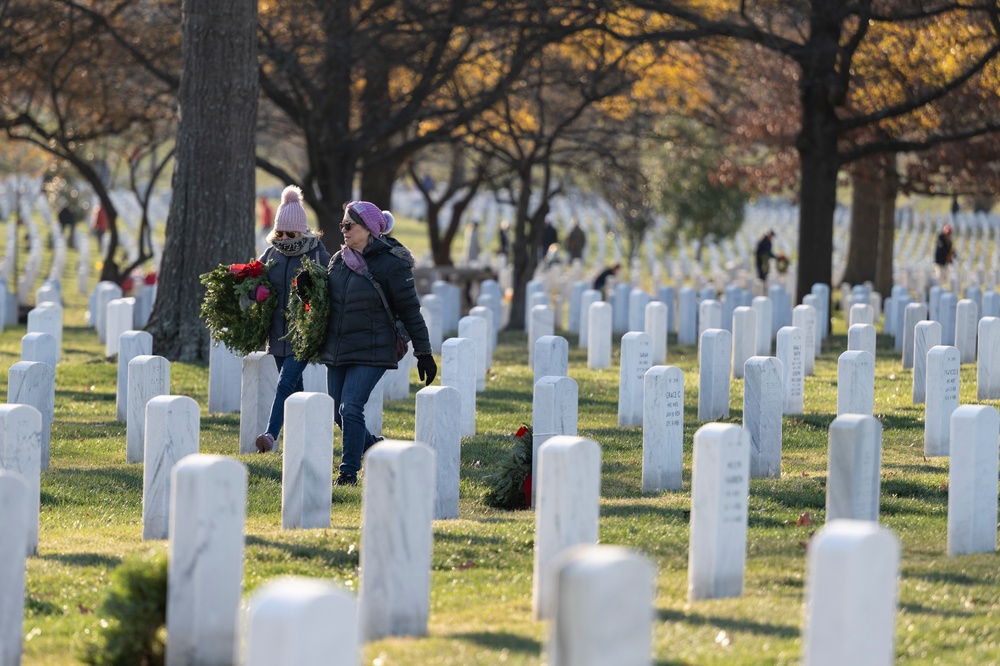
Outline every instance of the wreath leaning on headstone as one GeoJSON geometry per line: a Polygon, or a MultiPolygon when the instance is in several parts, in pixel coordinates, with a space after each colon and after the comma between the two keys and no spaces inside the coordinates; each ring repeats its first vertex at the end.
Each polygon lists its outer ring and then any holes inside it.
{"type": "Polygon", "coordinates": [[[486,480],[489,485],[489,489],[484,496],[484,502],[491,507],[510,510],[522,509],[530,507],[530,484],[533,450],[531,427],[524,423],[514,435],[514,444],[509,457],[502,462],[496,471],[487,476],[486,480]]]}
{"type": "Polygon", "coordinates": [[[274,262],[261,263],[255,259],[246,264],[221,265],[215,269],[200,276],[200,281],[207,287],[200,313],[206,322],[214,343],[222,343],[233,352],[244,356],[260,349],[266,341],[277,300],[273,286],[268,277],[268,270],[274,262]]]}
{"type": "Polygon", "coordinates": [[[325,341],[330,309],[329,289],[326,268],[304,256],[301,268],[292,281],[292,291],[288,300],[286,315],[288,326],[288,333],[282,338],[290,342],[295,358],[311,362],[318,362],[325,341]]]}

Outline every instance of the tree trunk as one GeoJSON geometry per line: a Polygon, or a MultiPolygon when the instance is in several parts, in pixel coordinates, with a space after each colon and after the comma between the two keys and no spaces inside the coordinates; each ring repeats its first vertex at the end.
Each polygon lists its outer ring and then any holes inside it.
{"type": "Polygon", "coordinates": [[[887,297],[890,293],[893,282],[893,266],[895,219],[895,206],[899,185],[899,179],[896,167],[895,153],[885,157],[884,176],[880,195],[879,239],[878,244],[879,252],[876,269],[876,290],[887,297]]]}
{"type": "Polygon", "coordinates": [[[173,360],[208,360],[210,337],[199,312],[205,291],[198,277],[221,263],[245,262],[253,253],[255,186],[255,135],[258,91],[257,64],[257,2],[253,0],[182,0],[182,74],[179,94],[180,114],[172,195],[156,302],[147,329],[153,335],[155,353],[173,360]]]}
{"type": "Polygon", "coordinates": [[[851,207],[851,227],[846,269],[842,281],[852,285],[857,285],[869,280],[874,281],[879,250],[879,219],[881,188],[878,177],[882,171],[871,160],[854,166],[851,171],[853,189],[851,207]]]}
{"type": "Polygon", "coordinates": [[[510,316],[507,328],[511,330],[526,330],[525,312],[526,284],[533,277],[538,261],[538,249],[545,220],[549,210],[547,194],[536,211],[530,211],[530,203],[532,196],[531,174],[530,170],[519,179],[520,190],[517,194],[516,216],[511,251],[513,255],[512,298],[510,316]]]}
{"type": "Polygon", "coordinates": [[[803,96],[802,127],[797,143],[801,166],[799,235],[797,285],[797,302],[810,292],[814,283],[832,284],[833,220],[836,204],[836,191],[839,162],[834,110],[824,95],[812,92],[803,96]]]}

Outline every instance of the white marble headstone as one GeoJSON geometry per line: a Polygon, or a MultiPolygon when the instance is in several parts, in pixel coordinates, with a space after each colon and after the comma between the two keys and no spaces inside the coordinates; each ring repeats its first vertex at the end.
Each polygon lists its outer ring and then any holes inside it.
{"type": "Polygon", "coordinates": [[[732,424],[709,423],[701,427],[694,435],[688,573],[688,601],[742,596],[745,571],[746,539],[748,509],[750,437],[743,428],[732,424]]]}
{"type": "Polygon", "coordinates": [[[783,387],[784,367],[778,358],[766,356],[756,356],[748,359],[745,365],[743,412],[743,426],[750,440],[749,471],[751,478],[779,478],[781,474],[783,387]]]}
{"type": "Polygon", "coordinates": [[[646,372],[651,366],[651,339],[647,333],[632,331],[622,336],[621,343],[618,410],[618,426],[634,426],[642,424],[643,393],[643,378],[646,372]]]}
{"type": "Polygon", "coordinates": [[[651,561],[635,552],[619,546],[585,545],[571,549],[553,561],[554,581],[552,620],[547,648],[547,663],[551,666],[617,666],[625,664],[650,664],[652,660],[652,644],[656,571],[651,561]]]}
{"type": "Polygon", "coordinates": [[[411,442],[386,440],[371,449],[366,457],[362,505],[360,562],[361,573],[358,629],[360,641],[370,641],[389,636],[421,636],[427,633],[430,599],[434,498],[434,452],[426,446],[411,442]]]}
{"type": "MultiPolygon", "coordinates": [[[[33,406],[18,404],[0,405],[0,470],[19,474],[27,488],[27,513],[24,536],[25,548],[23,552],[27,555],[33,555],[38,551],[39,535],[40,492],[40,448],[41,414],[33,406]]],[[[18,601],[23,604],[23,597],[18,601]]]]}
{"type": "Polygon", "coordinates": [[[826,489],[826,516],[827,522],[842,518],[878,522],[879,510],[882,434],[882,423],[874,417],[856,414],[845,414],[834,419],[829,430],[829,451],[828,474],[826,489]]]}
{"type": "Polygon", "coordinates": [[[960,359],[958,350],[951,346],[939,345],[928,350],[926,358],[925,423],[924,456],[949,456],[950,424],[952,413],[959,407],[960,385],[960,359]]]}
{"type": "Polygon", "coordinates": [[[650,301],[645,307],[645,332],[650,336],[651,344],[651,364],[656,365],[666,364],[668,347],[668,315],[667,306],[659,301],[650,301]]]}
{"type": "Polygon", "coordinates": [[[611,364],[612,326],[612,308],[607,302],[595,302],[590,305],[588,316],[588,370],[609,368],[611,364]]]}
{"type": "Polygon", "coordinates": [[[678,367],[657,365],[650,368],[644,375],[643,410],[643,425],[642,492],[657,492],[665,490],[680,490],[682,481],[683,434],[684,422],[684,374],[678,367]]]}
{"type": "Polygon", "coordinates": [[[568,375],[568,341],[560,336],[548,335],[540,337],[536,342],[533,359],[534,382],[545,376],[563,376],[568,375]]]}
{"type": "Polygon", "coordinates": [[[242,365],[242,359],[223,344],[211,346],[209,359],[208,402],[208,410],[209,414],[226,413],[238,413],[240,409],[240,396],[242,365]]]}
{"type": "Polygon", "coordinates": [[[816,350],[813,342],[816,336],[816,310],[811,306],[803,304],[796,306],[793,310],[793,326],[800,327],[803,331],[804,371],[805,376],[813,376],[814,372],[816,350]]]}
{"type": "Polygon", "coordinates": [[[330,527],[334,429],[334,400],[325,392],[296,392],[287,398],[284,405],[284,441],[282,461],[282,529],[311,528],[326,528],[330,527]]]}
{"type": "Polygon", "coordinates": [[[912,391],[912,404],[923,404],[925,399],[926,385],[926,367],[927,351],[931,348],[941,344],[941,324],[936,321],[922,321],[917,323],[914,329],[914,357],[912,391]]]}
{"type": "Polygon", "coordinates": [[[838,361],[837,402],[837,416],[851,413],[855,414],[872,415],[874,410],[874,360],[871,354],[865,351],[850,350],[841,354],[838,361]]]}
{"type": "Polygon", "coordinates": [[[435,491],[434,520],[451,519],[459,517],[459,489],[461,458],[460,433],[461,398],[457,389],[447,386],[429,386],[419,390],[416,395],[415,408],[415,440],[430,447],[435,453],[435,491]]]}
{"type": "Polygon", "coordinates": [[[782,362],[783,374],[783,414],[802,414],[804,410],[804,333],[802,329],[792,326],[785,326],[778,330],[776,345],[776,356],[782,362]]]}
{"type": "Polygon", "coordinates": [[[236,459],[215,455],[190,455],[175,464],[171,474],[172,493],[170,509],[167,615],[167,630],[170,637],[166,649],[166,664],[231,664],[236,662],[236,620],[242,593],[244,541],[247,489],[247,469],[236,459]]]}
{"type": "Polygon", "coordinates": [[[239,662],[245,666],[275,666],[279,664],[293,664],[297,666],[353,666],[358,663],[357,616],[357,600],[354,594],[320,579],[293,577],[282,577],[265,583],[250,596],[244,622],[243,637],[246,653],[245,659],[239,662]]]}
{"type": "Polygon", "coordinates": [[[977,400],[993,400],[1000,399],[1000,318],[994,317],[984,317],[979,320],[978,331],[977,378],[977,400]]]}
{"type": "Polygon", "coordinates": [[[890,665],[895,659],[894,640],[896,633],[896,596],[900,551],[899,542],[890,531],[868,521],[838,520],[825,525],[810,542],[808,554],[805,612],[802,642],[802,662],[804,666],[890,665]]]}
{"type": "Polygon", "coordinates": [[[145,409],[145,442],[143,462],[143,495],[142,500],[143,540],[167,539],[171,519],[169,511],[172,505],[171,470],[182,458],[199,452],[200,413],[198,404],[188,396],[162,395],[149,399],[145,409]]]}
{"type": "Polygon", "coordinates": [[[126,461],[132,463],[143,462],[143,454],[145,442],[146,405],[153,397],[170,394],[170,362],[164,357],[152,355],[140,355],[132,358],[128,365],[127,373],[129,389],[127,393],[126,436],[126,461]]]}
{"type": "Polygon", "coordinates": [[[732,354],[732,336],[730,332],[720,328],[706,330],[702,335],[699,358],[699,381],[698,420],[703,421],[728,418],[729,414],[730,380],[730,366],[732,354]]]}
{"type": "MultiPolygon", "coordinates": [[[[240,454],[257,453],[256,438],[266,430],[275,395],[279,375],[273,357],[263,352],[254,352],[242,358],[242,374],[241,378],[239,448],[240,454]]],[[[275,441],[275,450],[278,446],[278,441],[275,441]]]]}
{"type": "Polygon", "coordinates": [[[997,484],[998,472],[1000,416],[994,407],[985,405],[964,405],[955,409],[951,416],[950,429],[951,433],[948,493],[948,527],[947,550],[949,556],[983,552],[993,553],[997,546],[997,515],[998,507],[997,484]]]}
{"type": "Polygon", "coordinates": [[[472,436],[476,434],[476,376],[470,369],[474,367],[476,355],[474,343],[470,340],[463,338],[451,338],[442,343],[442,350],[441,385],[453,387],[460,393],[460,436],[472,436]]]}
{"type": "Polygon", "coordinates": [[[54,419],[55,389],[55,370],[49,363],[22,361],[13,364],[8,370],[7,397],[8,404],[20,404],[33,406],[41,414],[40,447],[40,469],[45,470],[49,468],[50,458],[51,429],[54,419]]]}
{"type": "Polygon", "coordinates": [[[25,561],[28,550],[28,529],[30,497],[28,481],[18,473],[0,469],[0,514],[3,526],[3,537],[0,541],[0,663],[15,665],[21,663],[22,639],[24,635],[23,622],[26,571],[25,561]]]}
{"type": "Polygon", "coordinates": [[[135,357],[152,355],[153,338],[151,334],[145,331],[133,331],[123,332],[119,339],[117,365],[116,418],[121,421],[127,421],[128,372],[129,362],[135,357]]]}
{"type": "Polygon", "coordinates": [[[569,436],[556,436],[547,440],[538,450],[538,468],[536,498],[536,524],[534,548],[533,589],[533,610],[535,619],[550,619],[555,574],[550,567],[554,559],[566,549],[583,544],[597,544],[600,495],[601,453],[599,445],[594,440],[569,436]]]}

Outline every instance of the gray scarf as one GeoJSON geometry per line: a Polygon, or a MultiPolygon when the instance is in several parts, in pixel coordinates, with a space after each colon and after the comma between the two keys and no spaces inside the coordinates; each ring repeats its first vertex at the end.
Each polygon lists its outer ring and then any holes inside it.
{"type": "Polygon", "coordinates": [[[275,238],[272,242],[272,246],[284,255],[290,257],[298,256],[309,252],[315,248],[320,240],[315,236],[305,236],[303,235],[293,239],[275,238]]]}

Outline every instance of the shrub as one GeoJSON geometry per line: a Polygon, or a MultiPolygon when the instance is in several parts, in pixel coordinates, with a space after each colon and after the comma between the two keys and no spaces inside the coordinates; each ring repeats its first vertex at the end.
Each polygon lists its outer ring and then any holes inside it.
{"type": "Polygon", "coordinates": [[[82,660],[93,666],[159,666],[164,663],[167,590],[167,554],[161,550],[153,550],[126,560],[111,573],[109,587],[97,612],[101,622],[97,642],[86,646],[82,660]]]}

